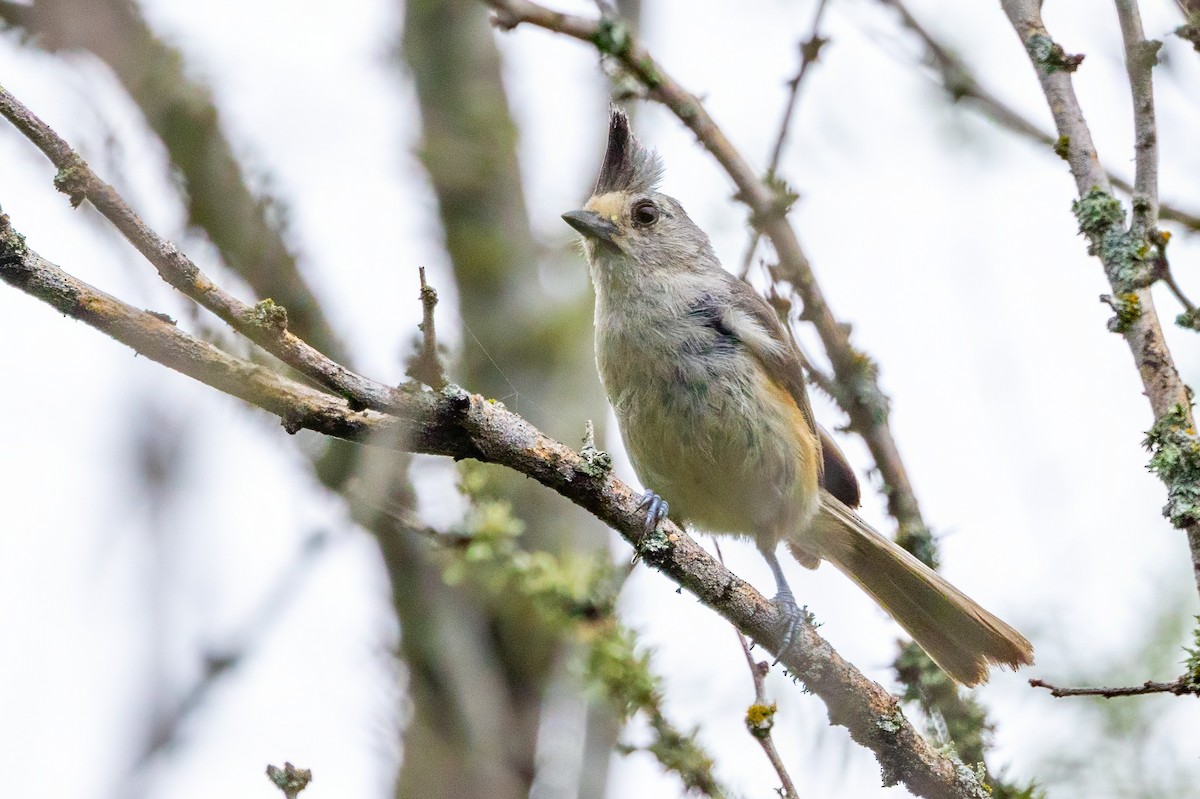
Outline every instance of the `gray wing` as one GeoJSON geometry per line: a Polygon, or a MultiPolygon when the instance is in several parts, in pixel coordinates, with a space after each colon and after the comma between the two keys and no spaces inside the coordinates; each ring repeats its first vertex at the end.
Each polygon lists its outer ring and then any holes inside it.
{"type": "Polygon", "coordinates": [[[758,359],[772,379],[785,388],[792,397],[812,431],[819,441],[822,458],[821,485],[831,494],[850,508],[860,505],[860,490],[857,479],[845,457],[827,432],[816,423],[809,398],[801,364],[801,356],[792,336],[779,319],[775,311],[748,283],[730,274],[728,284],[732,294],[734,310],[743,315],[761,329],[761,335],[753,330],[738,330],[737,320],[731,320],[731,325],[740,334],[739,338],[758,359]]]}

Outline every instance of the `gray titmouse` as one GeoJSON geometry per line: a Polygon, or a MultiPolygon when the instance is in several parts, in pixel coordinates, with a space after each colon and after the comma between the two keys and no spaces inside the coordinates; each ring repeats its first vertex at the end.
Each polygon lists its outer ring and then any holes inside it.
{"type": "Polygon", "coordinates": [[[951,677],[968,686],[986,681],[989,663],[1015,667],[1032,662],[1032,647],[1024,637],[866,523],[851,509],[860,503],[856,475],[827,433],[814,420],[795,342],[770,306],[748,284],[723,270],[705,234],[691,221],[678,201],[657,191],[662,162],[635,139],[623,112],[612,111],[606,155],[595,190],[583,209],[562,215],[581,234],[596,293],[595,338],[598,368],[634,467],[645,486],[648,530],[666,515],[711,533],[725,533],[753,539],[772,569],[778,591],[775,600],[785,618],[784,646],[789,645],[800,614],[774,551],[782,540],[801,564],[813,568],[827,559],[869,593],[951,677]]]}

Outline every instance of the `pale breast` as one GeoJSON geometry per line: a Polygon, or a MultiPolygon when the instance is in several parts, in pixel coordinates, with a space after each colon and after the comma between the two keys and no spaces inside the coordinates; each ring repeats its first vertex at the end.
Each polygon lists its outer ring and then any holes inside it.
{"type": "Polygon", "coordinates": [[[672,513],[707,531],[775,537],[806,522],[816,510],[817,474],[813,439],[794,401],[776,386],[730,331],[723,329],[695,302],[670,315],[660,306],[655,314],[621,313],[614,322],[597,326],[597,351],[601,377],[617,415],[625,445],[644,485],[662,495],[671,505],[672,513]],[[657,316],[663,323],[631,327],[627,320],[657,316]]]}

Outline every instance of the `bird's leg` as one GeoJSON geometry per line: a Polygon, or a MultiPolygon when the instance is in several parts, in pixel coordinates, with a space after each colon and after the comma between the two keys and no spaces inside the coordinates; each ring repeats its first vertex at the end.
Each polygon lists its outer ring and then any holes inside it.
{"type": "Polygon", "coordinates": [[[652,490],[647,489],[642,496],[638,509],[646,509],[646,516],[643,534],[648,535],[654,532],[660,521],[667,517],[669,512],[669,504],[652,490]]]}
{"type": "Polygon", "coordinates": [[[782,617],[782,629],[778,654],[772,665],[776,665],[794,642],[795,635],[804,616],[804,612],[797,604],[785,577],[780,563],[775,553],[775,544],[769,546],[760,546],[760,551],[770,567],[777,585],[777,592],[773,600],[782,617]]]}

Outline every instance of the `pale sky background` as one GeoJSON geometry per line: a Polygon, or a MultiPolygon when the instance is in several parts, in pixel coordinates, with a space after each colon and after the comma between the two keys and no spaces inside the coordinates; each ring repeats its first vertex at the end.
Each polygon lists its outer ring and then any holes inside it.
{"type": "MultiPolygon", "coordinates": [[[[805,86],[782,170],[803,196],[792,216],[835,314],[854,325],[854,343],[876,359],[893,406],[892,424],[926,515],[941,536],[945,575],[1034,641],[1038,664],[1018,674],[1000,673],[979,693],[997,727],[994,761],[1017,779],[1038,778],[1056,799],[1158,784],[1164,796],[1200,795],[1200,706],[1171,696],[1121,700],[1153,718],[1137,741],[1100,745],[1102,716],[1026,687],[1029,676],[1063,684],[1174,679],[1183,653],[1156,667],[1137,658],[1159,627],[1198,613],[1185,541],[1159,515],[1165,497],[1140,444],[1151,417],[1126,345],[1104,329],[1111,312],[1096,299],[1107,287],[1069,212],[1074,188],[1064,161],[945,101],[913,61],[919,50],[886,9],[866,0],[834,0],[825,20],[829,45],[805,86]],[[1065,753],[1085,764],[1095,783],[1046,762],[1065,753]]],[[[400,691],[388,653],[398,635],[375,545],[316,484],[296,447],[273,419],[157,365],[10,287],[0,286],[0,504],[0,795],[16,797],[273,797],[263,766],[289,760],[316,772],[305,797],[387,797],[399,753],[400,691]],[[311,534],[330,537],[243,666],[221,682],[173,749],[134,771],[152,695],[183,692],[200,674],[202,652],[233,646],[311,534]],[[188,489],[148,508],[134,459],[149,438],[188,489]]],[[[365,375],[395,383],[417,322],[416,267],[425,264],[442,292],[442,337],[455,347],[479,345],[460,340],[433,197],[410,150],[420,131],[411,83],[390,61],[400,9],[383,0],[348,0],[337,7],[269,0],[145,1],[147,16],[210,85],[239,155],[291,206],[290,234],[309,277],[365,375]]],[[[700,97],[736,147],[764,167],[813,3],[646,2],[645,38],[665,69],[700,97]]],[[[770,796],[776,780],[741,722],[754,690],[730,627],[658,573],[638,568],[622,595],[622,615],[652,649],[675,723],[698,727],[724,781],[746,796],[770,796]]],[[[572,235],[558,217],[587,196],[602,152],[608,101],[592,47],[526,27],[499,37],[520,134],[530,217],[547,246],[563,246],[572,235]]],[[[184,233],[184,216],[163,177],[165,157],[112,77],[89,58],[51,58],[0,37],[0,82],[68,138],[151,224],[247,300],[256,299],[221,270],[210,246],[184,233]]],[[[52,187],[53,168],[6,123],[0,125],[0,203],[33,248],[69,272],[133,304],[169,313],[194,332],[200,317],[89,209],[74,211],[52,187]]],[[[1131,177],[1132,127],[1114,9],[1093,0],[1049,0],[1046,24],[1068,51],[1088,54],[1075,81],[1104,164],[1131,177]]],[[[903,788],[881,789],[875,759],[828,725],[824,705],[774,672],[768,690],[781,709],[774,736],[803,796],[903,797],[903,788]]],[[[683,126],[660,107],[641,108],[638,135],[665,157],[665,191],[681,200],[729,266],[739,264],[747,240],[745,211],[729,201],[733,186],[683,126]]],[[[1030,65],[996,3],[912,2],[916,14],[960,50],[988,87],[1047,127],[1050,119],[1030,65]]],[[[1163,198],[1200,211],[1200,55],[1168,36],[1158,84],[1163,198]]],[[[836,570],[791,567],[793,586],[842,654],[887,686],[898,629],[836,570]]],[[[681,786],[646,755],[614,756],[610,797],[676,796],[681,786]]],[[[457,511],[449,462],[422,458],[419,488],[428,518],[445,522],[457,511]]],[[[1200,295],[1198,238],[1179,234],[1169,248],[1176,275],[1194,298],[1200,295]]],[[[769,593],[771,576],[752,546],[726,543],[729,567],[769,593]]],[[[1198,335],[1167,325],[1167,337],[1187,382],[1200,382],[1198,335]]],[[[1145,3],[1146,34],[1162,39],[1179,21],[1169,1],[1145,3]]],[[[843,444],[861,476],[870,465],[864,447],[847,437],[843,444]]],[[[864,514],[890,532],[879,495],[869,493],[864,514]]],[[[1166,293],[1155,294],[1167,323],[1180,309],[1166,293]]],[[[830,427],[843,420],[820,398],[817,415],[830,427]]],[[[572,742],[572,713],[564,711],[559,746],[572,742]]],[[[521,407],[537,423],[537,396],[521,407]]],[[[555,7],[592,14],[584,2],[555,7]]]]}

